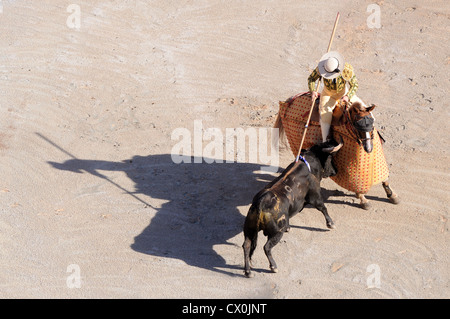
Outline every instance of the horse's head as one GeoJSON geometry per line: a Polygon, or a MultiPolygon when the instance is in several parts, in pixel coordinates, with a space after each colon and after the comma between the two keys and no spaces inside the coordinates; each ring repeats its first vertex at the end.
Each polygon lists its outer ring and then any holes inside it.
{"type": "Polygon", "coordinates": [[[348,110],[349,118],[350,122],[353,127],[358,139],[363,145],[364,149],[367,153],[371,153],[373,149],[373,139],[374,119],[371,113],[376,106],[372,104],[370,107],[366,108],[359,102],[354,102],[348,110]]]}

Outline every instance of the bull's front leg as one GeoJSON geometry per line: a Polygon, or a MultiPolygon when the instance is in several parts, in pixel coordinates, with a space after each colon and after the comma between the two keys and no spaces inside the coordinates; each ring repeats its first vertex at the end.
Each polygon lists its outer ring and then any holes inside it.
{"type": "Polygon", "coordinates": [[[400,202],[399,196],[394,192],[390,186],[388,178],[387,180],[382,182],[382,185],[386,193],[387,197],[391,203],[395,204],[399,204],[400,202]]]}
{"type": "Polygon", "coordinates": [[[329,215],[326,207],[322,199],[321,199],[314,204],[315,208],[322,212],[325,218],[327,227],[330,229],[335,229],[336,227],[333,221],[329,215]]]}
{"type": "Polygon", "coordinates": [[[305,199],[305,203],[308,203],[312,205],[317,209],[322,212],[322,213],[325,218],[327,227],[330,229],[335,229],[335,225],[333,221],[329,215],[326,207],[324,203],[324,200],[321,194],[321,190],[320,185],[317,179],[315,178],[314,178],[310,189],[305,199]]]}

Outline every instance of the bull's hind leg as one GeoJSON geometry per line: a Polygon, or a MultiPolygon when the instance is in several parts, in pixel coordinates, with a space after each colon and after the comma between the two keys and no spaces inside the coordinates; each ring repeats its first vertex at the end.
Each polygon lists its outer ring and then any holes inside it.
{"type": "Polygon", "coordinates": [[[244,255],[244,272],[246,277],[250,278],[252,277],[251,268],[251,259],[250,255],[251,247],[252,243],[250,238],[246,237],[243,245],[244,255]]]}
{"type": "Polygon", "coordinates": [[[248,226],[247,221],[246,219],[246,223],[244,227],[244,235],[245,239],[242,248],[243,246],[244,254],[244,270],[245,276],[249,278],[253,277],[251,270],[252,265],[251,260],[253,254],[257,244],[258,230],[248,226]]]}
{"type": "Polygon", "coordinates": [[[271,271],[275,273],[278,272],[277,266],[273,258],[271,253],[271,249],[280,241],[283,235],[283,232],[278,232],[273,235],[269,235],[268,238],[267,242],[264,246],[264,251],[269,261],[271,271]]]}
{"type": "Polygon", "coordinates": [[[394,192],[390,186],[388,178],[387,180],[382,182],[382,185],[386,193],[387,197],[391,203],[395,204],[399,204],[400,202],[399,196],[394,192]]]}

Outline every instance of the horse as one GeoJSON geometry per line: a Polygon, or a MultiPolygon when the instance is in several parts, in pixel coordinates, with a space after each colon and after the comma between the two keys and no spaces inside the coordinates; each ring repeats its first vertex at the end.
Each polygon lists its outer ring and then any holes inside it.
{"type": "MultiPolygon", "coordinates": [[[[399,197],[392,189],[389,182],[389,169],[384,154],[382,144],[383,139],[375,127],[372,112],[376,105],[366,107],[359,101],[347,105],[339,100],[333,113],[332,128],[330,134],[337,141],[342,139],[344,143],[342,147],[333,157],[333,163],[337,169],[337,175],[330,177],[337,185],[355,193],[360,202],[360,207],[366,210],[370,209],[370,203],[365,196],[373,185],[382,184],[388,200],[395,205],[400,203],[399,197]]],[[[312,104],[310,92],[296,95],[285,101],[280,101],[280,107],[278,115],[275,121],[274,128],[278,128],[281,136],[285,133],[292,152],[296,156],[309,113],[312,104]]],[[[320,126],[320,116],[318,110],[319,97],[315,102],[314,108],[304,141],[303,148],[307,149],[322,142],[322,138],[320,126]]]]}

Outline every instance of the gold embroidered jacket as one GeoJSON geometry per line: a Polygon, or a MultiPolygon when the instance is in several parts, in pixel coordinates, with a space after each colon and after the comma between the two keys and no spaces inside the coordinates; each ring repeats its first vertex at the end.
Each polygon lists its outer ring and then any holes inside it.
{"type": "MultiPolygon", "coordinates": [[[[344,69],[338,77],[334,79],[324,79],[324,84],[327,89],[334,91],[339,92],[344,89],[347,81],[349,84],[348,98],[351,99],[356,92],[358,87],[358,82],[356,77],[353,71],[353,67],[349,64],[345,63],[344,69]]],[[[315,82],[320,78],[320,74],[317,67],[311,74],[308,79],[308,87],[311,92],[315,90],[315,82]]]]}

